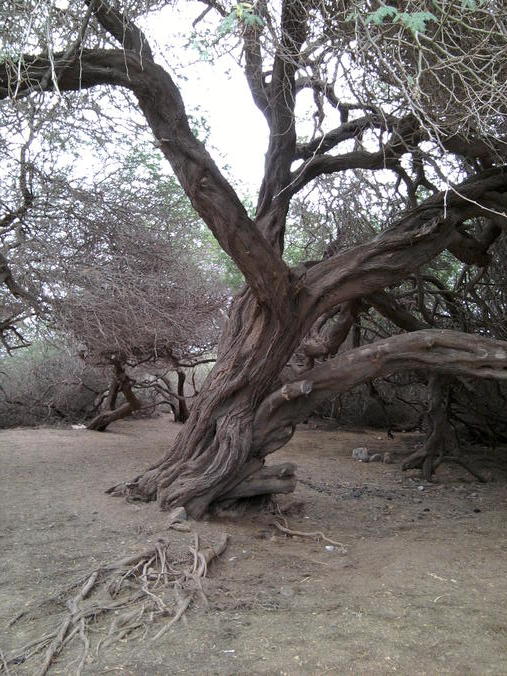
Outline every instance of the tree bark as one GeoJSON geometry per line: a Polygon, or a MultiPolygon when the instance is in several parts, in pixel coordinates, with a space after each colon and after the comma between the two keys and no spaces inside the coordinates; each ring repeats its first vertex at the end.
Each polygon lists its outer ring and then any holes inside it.
{"type": "Polygon", "coordinates": [[[176,421],[183,423],[187,421],[189,416],[189,410],[185,398],[185,394],[184,387],[186,379],[186,375],[183,370],[179,369],[177,372],[177,384],[178,404],[177,402],[178,410],[177,417],[176,421]]]}
{"type": "MultiPolygon", "coordinates": [[[[295,424],[308,416],[317,404],[331,392],[344,391],[367,380],[397,371],[419,368],[444,373],[507,379],[507,346],[504,342],[468,336],[452,331],[425,330],[399,336],[348,351],[308,371],[304,380],[289,383],[272,393],[273,374],[282,369],[287,357],[299,342],[300,335],[294,323],[290,331],[271,320],[246,291],[237,302],[215,368],[206,382],[186,424],[168,455],[133,481],[111,488],[110,492],[146,501],[157,499],[164,510],[183,505],[191,516],[200,518],[212,502],[222,500],[253,474],[261,481],[265,457],[285,444],[293,434],[295,424]]],[[[263,484],[267,494],[275,487],[287,489],[293,482],[282,479],[282,483],[275,484],[270,480],[263,484]]],[[[262,484],[255,483],[255,493],[260,495],[262,484]]]]}
{"type": "MultiPolygon", "coordinates": [[[[13,96],[25,96],[36,90],[76,91],[100,85],[122,86],[134,94],[159,146],[193,205],[223,249],[235,262],[249,285],[234,301],[215,365],[193,406],[186,424],[169,455],[122,488],[133,497],[148,500],[157,498],[163,508],[183,505],[192,516],[202,516],[210,503],[227,494],[262,468],[264,457],[286,443],[301,415],[306,417],[319,398],[392,370],[424,366],[429,369],[496,377],[504,377],[506,355],[503,343],[484,343],[484,339],[445,332],[418,332],[354,350],[304,372],[302,379],[280,387],[280,373],[318,318],[398,282],[418,269],[447,248],[466,261],[486,262],[488,242],[464,241],[457,228],[470,217],[483,216],[488,206],[497,212],[498,227],[506,227],[507,175],[505,167],[494,168],[426,200],[368,243],[343,251],[301,271],[289,269],[282,258],[285,223],[291,197],[319,175],[356,168],[379,170],[399,167],[400,158],[427,137],[417,120],[410,114],[388,125],[393,134],[375,153],[362,150],[341,154],[312,153],[293,173],[292,164],[298,155],[295,122],[296,79],[309,13],[301,0],[282,0],[280,18],[281,37],[273,59],[269,83],[264,77],[260,47],[255,28],[245,34],[247,77],[256,103],[264,112],[270,128],[270,138],[255,220],[251,219],[238,196],[191,129],[179,89],[170,74],[155,62],[145,36],[130,20],[103,0],[84,0],[97,20],[122,48],[86,49],[79,38],[73,47],[57,54],[21,55],[18,63],[9,58],[0,64],[0,99],[13,96]]],[[[336,135],[323,144],[326,151],[342,137],[336,135]]],[[[126,407],[136,406],[130,389],[126,407]]],[[[344,329],[350,321],[344,314],[344,329]]]]}
{"type": "Polygon", "coordinates": [[[221,342],[216,366],[206,380],[196,401],[192,407],[186,424],[178,436],[169,454],[139,477],[124,486],[124,491],[133,498],[144,500],[157,499],[163,509],[184,505],[189,514],[197,518],[203,515],[212,501],[227,493],[245,478],[262,467],[264,461],[252,453],[253,423],[257,408],[272,387],[273,379],[282,369],[301,338],[302,325],[294,311],[280,321],[274,318],[269,309],[260,306],[250,290],[246,289],[235,301],[221,342]]]}
{"type": "Polygon", "coordinates": [[[111,383],[109,389],[105,403],[105,408],[109,411],[114,411],[116,407],[117,398],[120,390],[121,384],[116,375],[116,369],[113,369],[113,374],[111,379],[111,383]]]}
{"type": "Polygon", "coordinates": [[[479,481],[485,483],[486,479],[468,463],[459,456],[459,445],[456,432],[450,421],[450,400],[452,380],[448,377],[440,374],[433,374],[429,380],[428,409],[428,434],[422,448],[418,449],[405,460],[402,466],[403,470],[416,468],[421,469],[422,478],[427,481],[431,481],[433,475],[437,468],[444,462],[456,463],[464,468],[469,472],[479,481]]]}

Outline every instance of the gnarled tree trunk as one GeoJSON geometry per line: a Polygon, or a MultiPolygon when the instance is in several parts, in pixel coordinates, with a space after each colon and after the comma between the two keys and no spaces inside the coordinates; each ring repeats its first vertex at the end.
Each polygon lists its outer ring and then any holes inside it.
{"type": "Polygon", "coordinates": [[[428,387],[428,409],[427,413],[428,427],[427,437],[422,447],[418,449],[405,460],[402,467],[405,470],[415,468],[421,469],[422,477],[427,481],[431,481],[433,474],[440,465],[445,462],[455,463],[463,467],[482,483],[487,480],[467,462],[459,456],[459,446],[456,432],[451,423],[450,398],[452,379],[438,373],[431,376],[428,387]]]}
{"type": "Polygon", "coordinates": [[[103,411],[93,418],[87,426],[88,430],[104,432],[111,423],[129,416],[135,411],[141,409],[141,402],[134,393],[132,387],[133,381],[126,373],[123,364],[116,359],[113,364],[113,375],[106,403],[107,409],[103,411]],[[125,402],[115,409],[117,397],[120,391],[125,397],[125,402]]]}
{"type": "Polygon", "coordinates": [[[175,420],[182,423],[186,422],[189,416],[189,410],[185,398],[185,387],[186,375],[184,371],[178,368],[177,373],[177,393],[178,397],[177,408],[177,414],[175,414],[175,420]]]}
{"type": "Polygon", "coordinates": [[[457,447],[457,442],[455,433],[449,422],[449,378],[435,373],[430,379],[428,387],[428,411],[427,415],[428,425],[428,433],[424,445],[403,462],[403,469],[420,468],[424,479],[430,481],[434,471],[441,462],[444,456],[453,455],[457,447]]]}
{"type": "MultiPolygon", "coordinates": [[[[204,514],[212,502],[252,493],[245,492],[247,482],[258,494],[273,492],[272,476],[262,472],[265,456],[281,447],[291,438],[296,423],[306,418],[315,407],[332,392],[342,392],[370,379],[398,371],[420,368],[435,372],[503,378],[507,378],[507,347],[502,341],[466,336],[455,331],[424,330],[392,337],[380,342],[347,351],[307,371],[303,380],[292,381],[273,391],[273,374],[283,368],[287,352],[297,343],[297,332],[278,331],[260,312],[253,312],[244,328],[258,329],[250,341],[247,333],[239,343],[242,325],[236,324],[239,333],[229,329],[228,341],[189,418],[168,455],[133,481],[110,489],[113,494],[126,494],[142,500],[158,499],[163,509],[184,505],[189,513],[197,519],[204,514]]],[[[293,471],[283,484],[275,484],[284,492],[294,487],[293,471]]]]}
{"type": "MultiPolygon", "coordinates": [[[[250,290],[246,290],[235,300],[219,349],[217,364],[205,382],[190,412],[189,418],[168,455],[138,478],[124,487],[117,487],[117,492],[125,489],[131,497],[143,500],[157,499],[163,509],[182,504],[195,517],[202,516],[211,502],[228,493],[237,484],[263,466],[262,454],[253,448],[253,425],[256,412],[261,402],[271,391],[278,375],[301,339],[302,322],[294,315],[291,324],[274,319],[269,309],[261,308],[250,290]]],[[[271,483],[264,492],[271,492],[271,483]]],[[[263,492],[260,483],[258,493],[263,492]]]]}

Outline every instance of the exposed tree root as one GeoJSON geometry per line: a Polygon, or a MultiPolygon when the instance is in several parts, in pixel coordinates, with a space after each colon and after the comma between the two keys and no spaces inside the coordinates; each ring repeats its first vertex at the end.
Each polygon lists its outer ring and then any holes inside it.
{"type": "Polygon", "coordinates": [[[413,469],[421,469],[423,479],[430,481],[435,470],[444,462],[450,462],[460,465],[469,472],[479,481],[483,483],[488,482],[483,476],[457,455],[459,448],[456,433],[449,421],[449,402],[450,382],[448,377],[441,375],[433,375],[430,379],[428,417],[430,425],[430,431],[424,445],[409,456],[402,465],[402,470],[413,469]]]}
{"type": "Polygon", "coordinates": [[[422,478],[426,480],[431,481],[433,474],[440,465],[447,462],[457,464],[465,469],[481,483],[488,483],[487,479],[469,463],[463,459],[455,455],[440,455],[435,458],[426,453],[426,446],[412,453],[402,464],[402,470],[415,469],[422,469],[422,478]]]}
{"type": "Polygon", "coordinates": [[[7,676],[11,675],[10,674],[7,663],[3,653],[1,649],[0,651],[0,668],[2,668],[5,672],[7,676]]]}
{"type": "MultiPolygon", "coordinates": [[[[8,674],[8,665],[21,664],[45,649],[43,661],[39,669],[32,672],[38,676],[45,676],[54,661],[64,648],[76,639],[81,641],[81,653],[73,674],[81,674],[83,667],[97,657],[101,649],[137,632],[144,638],[149,633],[149,625],[159,618],[171,617],[149,640],[155,641],[182,617],[193,601],[198,597],[207,602],[202,583],[211,561],[222,554],[227,545],[228,536],[223,533],[217,545],[201,547],[198,535],[194,533],[189,557],[174,561],[169,550],[170,543],[161,538],[155,546],[140,553],[100,567],[70,586],[61,595],[61,599],[79,586],[79,590],[62,602],[66,608],[64,616],[55,630],[24,646],[9,657],[0,656],[0,670],[8,674]],[[99,616],[110,611],[115,613],[107,635],[92,646],[89,624],[99,616]]],[[[27,613],[22,613],[12,620],[11,624],[18,620],[27,613]]]]}
{"type": "MultiPolygon", "coordinates": [[[[488,481],[484,476],[475,469],[468,463],[462,459],[455,456],[444,456],[441,458],[441,462],[449,462],[454,463],[459,465],[465,469],[481,483],[487,483],[488,481]]],[[[438,467],[439,462],[434,468],[438,467]]]]}
{"type": "Polygon", "coordinates": [[[286,534],[292,536],[306,537],[317,538],[318,540],[322,540],[336,546],[340,547],[342,553],[346,553],[347,549],[343,543],[333,540],[327,537],[323,532],[319,531],[306,532],[293,530],[288,528],[287,526],[283,526],[280,522],[274,520],[273,524],[277,529],[286,534]]]}

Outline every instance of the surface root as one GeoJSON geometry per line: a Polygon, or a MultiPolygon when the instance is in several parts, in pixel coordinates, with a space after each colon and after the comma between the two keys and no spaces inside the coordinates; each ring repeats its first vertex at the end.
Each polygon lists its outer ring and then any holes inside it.
{"type": "MultiPolygon", "coordinates": [[[[68,587],[59,597],[65,608],[62,619],[53,631],[24,646],[9,656],[0,655],[0,672],[9,673],[9,666],[23,663],[35,655],[45,651],[41,666],[31,672],[40,676],[45,676],[57,657],[66,646],[78,639],[81,643],[81,653],[71,673],[81,674],[84,666],[94,661],[102,648],[135,634],[145,639],[150,631],[150,625],[160,618],[170,618],[147,640],[156,641],[183,616],[191,604],[199,597],[207,606],[207,601],[202,582],[207,575],[209,565],[213,559],[221,555],[227,546],[228,536],[223,534],[216,545],[202,547],[198,535],[193,533],[193,541],[186,556],[175,561],[170,552],[170,543],[161,537],[154,546],[137,554],[98,568],[68,587]],[[107,634],[92,645],[90,624],[101,615],[112,611],[114,615],[107,634]]],[[[28,612],[24,612],[13,619],[11,624],[20,620],[28,612]]],[[[48,600],[38,604],[40,609],[48,600]]]]}
{"type": "Polygon", "coordinates": [[[309,532],[299,531],[293,530],[283,525],[278,521],[274,521],[273,524],[277,529],[286,534],[292,536],[303,537],[307,537],[314,538],[318,540],[322,540],[340,548],[342,553],[347,553],[347,549],[343,543],[333,540],[328,537],[321,531],[313,531],[309,532]]]}

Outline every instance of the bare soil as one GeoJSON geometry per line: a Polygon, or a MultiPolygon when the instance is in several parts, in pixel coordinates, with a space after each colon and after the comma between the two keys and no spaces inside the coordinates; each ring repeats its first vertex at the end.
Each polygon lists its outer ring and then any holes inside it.
{"type": "MultiPolygon", "coordinates": [[[[223,531],[230,533],[230,544],[218,562],[212,563],[206,585],[209,607],[194,607],[155,644],[135,636],[104,649],[83,669],[85,674],[392,674],[507,674],[507,551],[505,526],[507,481],[495,458],[488,471],[493,481],[482,485],[458,466],[441,468],[433,484],[422,484],[414,473],[402,476],[398,464],[362,463],[351,460],[352,448],[365,445],[370,451],[391,452],[397,461],[413,449],[418,437],[400,434],[392,441],[379,431],[310,430],[302,428],[274,461],[296,461],[300,480],[296,494],[278,500],[291,530],[320,531],[346,545],[346,553],[314,538],[285,536],[273,526],[275,515],[266,511],[237,520],[217,517],[192,525],[205,542],[216,542],[223,531]]],[[[179,429],[165,418],[116,422],[107,433],[68,429],[19,429],[0,432],[0,648],[4,655],[52,629],[58,620],[56,604],[45,604],[33,616],[8,627],[8,620],[36,600],[44,600],[98,565],[141,550],[161,535],[174,541],[175,553],[191,544],[191,535],[167,529],[168,517],[153,504],[130,504],[103,494],[107,487],[137,474],[161,455],[179,429]]],[[[71,644],[51,667],[51,674],[73,674],[80,648],[71,644]]],[[[9,667],[10,674],[36,674],[40,658],[9,667]]],[[[95,627],[99,633],[108,630],[105,618],[95,627]]]]}

